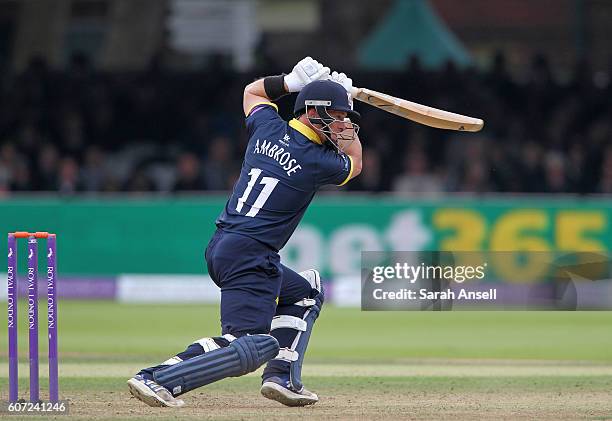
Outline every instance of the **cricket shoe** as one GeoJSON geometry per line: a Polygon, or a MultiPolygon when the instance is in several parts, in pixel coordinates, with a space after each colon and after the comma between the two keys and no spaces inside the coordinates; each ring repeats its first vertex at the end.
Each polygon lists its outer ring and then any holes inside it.
{"type": "Polygon", "coordinates": [[[262,395],[267,398],[281,403],[287,406],[298,407],[315,404],[319,399],[317,395],[309,391],[304,387],[299,391],[294,390],[291,386],[289,381],[289,377],[285,378],[274,376],[264,380],[260,390],[262,395]]]}
{"type": "Polygon", "coordinates": [[[128,386],[131,394],[136,398],[150,406],[155,407],[181,407],[185,404],[183,400],[175,398],[167,389],[153,381],[146,379],[141,375],[137,375],[128,380],[128,386]]]}

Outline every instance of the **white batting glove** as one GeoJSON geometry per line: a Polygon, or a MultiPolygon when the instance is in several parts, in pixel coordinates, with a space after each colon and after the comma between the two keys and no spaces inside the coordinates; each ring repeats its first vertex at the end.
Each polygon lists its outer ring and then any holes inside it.
{"type": "Polygon", "coordinates": [[[351,93],[351,90],[353,86],[352,81],[352,79],[348,77],[345,73],[339,73],[335,71],[330,75],[329,79],[342,85],[348,93],[351,93]]]}
{"type": "Polygon", "coordinates": [[[284,81],[287,86],[289,92],[298,92],[307,84],[317,80],[326,79],[329,77],[330,69],[310,57],[306,57],[295,65],[291,73],[290,73],[284,77],[284,81]]]}

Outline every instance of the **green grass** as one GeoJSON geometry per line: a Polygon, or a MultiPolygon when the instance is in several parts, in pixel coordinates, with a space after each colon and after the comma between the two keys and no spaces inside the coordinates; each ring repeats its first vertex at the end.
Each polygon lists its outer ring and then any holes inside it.
{"type": "MultiPolygon", "coordinates": [[[[612,376],[545,376],[533,378],[529,377],[468,377],[464,378],[450,377],[356,377],[342,376],[338,377],[316,376],[308,376],[308,384],[316,384],[317,389],[332,391],[351,389],[358,393],[363,389],[375,389],[380,392],[399,392],[403,390],[413,392],[423,392],[434,390],[441,392],[448,392],[459,389],[465,392],[485,393],[492,390],[499,390],[528,392],[533,391],[554,391],[566,389],[610,392],[612,388],[612,376]]],[[[124,383],[126,379],[114,377],[80,377],[62,381],[61,388],[64,393],[81,391],[86,390],[90,392],[103,392],[116,389],[123,391],[124,383]]],[[[238,378],[228,378],[223,381],[206,386],[206,392],[218,392],[250,393],[258,389],[260,380],[258,376],[251,375],[238,378]]],[[[27,379],[20,379],[20,388],[27,390],[27,379]]],[[[8,385],[7,379],[0,379],[0,385],[4,390],[8,385]]],[[[41,383],[42,390],[46,391],[46,382],[41,383]]]]}
{"type": "MultiPolygon", "coordinates": [[[[357,362],[382,363],[400,359],[431,358],[571,360],[612,361],[612,312],[363,312],[359,310],[325,306],[312,337],[308,357],[318,362],[357,362]]],[[[219,334],[219,316],[218,305],[134,305],[103,301],[64,301],[59,304],[59,334],[60,352],[65,359],[114,359],[119,356],[127,359],[160,358],[178,351],[195,339],[219,334]]],[[[20,305],[20,351],[26,353],[25,307],[20,305]]],[[[7,346],[6,323],[0,334],[0,347],[5,357],[7,346]]],[[[46,324],[41,310],[41,351],[45,350],[46,324]]]]}
{"type": "MultiPolygon", "coordinates": [[[[612,417],[612,404],[608,398],[612,386],[612,312],[370,312],[325,306],[313,334],[304,369],[305,381],[325,399],[313,408],[287,409],[258,396],[259,373],[222,381],[188,394],[188,408],[175,413],[147,407],[129,397],[124,383],[139,367],[159,362],[182,349],[196,338],[219,334],[219,309],[212,305],[135,305],[110,302],[64,301],[59,303],[60,394],[71,401],[71,419],[96,419],[191,420],[227,418],[285,419],[289,416],[320,419],[381,419],[421,418],[426,419],[567,419],[606,419],[612,417]]],[[[27,335],[24,303],[20,303],[20,396],[27,396],[27,335]]],[[[0,332],[0,396],[4,400],[7,389],[6,326],[0,332]]],[[[46,396],[45,362],[46,342],[44,307],[40,307],[42,324],[40,334],[42,397],[46,396]]]]}

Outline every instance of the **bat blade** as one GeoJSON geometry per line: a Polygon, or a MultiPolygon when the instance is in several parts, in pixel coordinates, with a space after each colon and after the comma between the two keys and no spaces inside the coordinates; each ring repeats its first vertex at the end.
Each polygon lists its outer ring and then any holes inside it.
{"type": "Polygon", "coordinates": [[[352,95],[353,98],[385,111],[424,125],[436,128],[452,130],[476,132],[482,129],[484,123],[482,119],[475,118],[438,109],[420,104],[368,89],[364,88],[353,88],[352,95]]]}

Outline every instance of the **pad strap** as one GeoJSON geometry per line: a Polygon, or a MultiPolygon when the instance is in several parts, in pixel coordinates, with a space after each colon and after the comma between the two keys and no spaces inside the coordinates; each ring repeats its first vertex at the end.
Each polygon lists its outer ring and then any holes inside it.
{"type": "Polygon", "coordinates": [[[206,337],[195,341],[194,344],[198,344],[202,347],[204,352],[209,352],[228,345],[224,343],[223,339],[229,343],[230,343],[236,339],[236,337],[230,334],[226,334],[222,336],[214,338],[206,337]]]}
{"type": "Polygon", "coordinates": [[[294,303],[294,305],[296,305],[302,307],[311,307],[316,304],[316,301],[313,299],[307,298],[305,298],[301,300],[294,303]]]}
{"type": "Polygon", "coordinates": [[[299,358],[299,353],[296,351],[292,350],[288,348],[281,348],[278,354],[274,359],[281,360],[283,360],[289,362],[297,361],[299,358]]]}
{"type": "Polygon", "coordinates": [[[194,343],[201,345],[204,350],[204,352],[209,352],[220,348],[220,346],[211,338],[206,337],[208,338],[202,338],[198,340],[197,339],[194,343]]]}
{"type": "Polygon", "coordinates": [[[161,363],[163,364],[160,365],[173,365],[183,361],[180,357],[176,356],[175,356],[161,363]]]}
{"type": "Polygon", "coordinates": [[[318,271],[314,269],[309,269],[299,273],[299,275],[306,279],[310,284],[312,288],[316,289],[316,290],[320,292],[324,291],[322,289],[320,275],[318,271]]]}
{"type": "Polygon", "coordinates": [[[272,320],[271,326],[271,330],[274,330],[284,328],[288,328],[300,331],[306,331],[308,327],[306,321],[300,318],[292,316],[286,315],[281,315],[279,316],[275,316],[272,320]]]}

